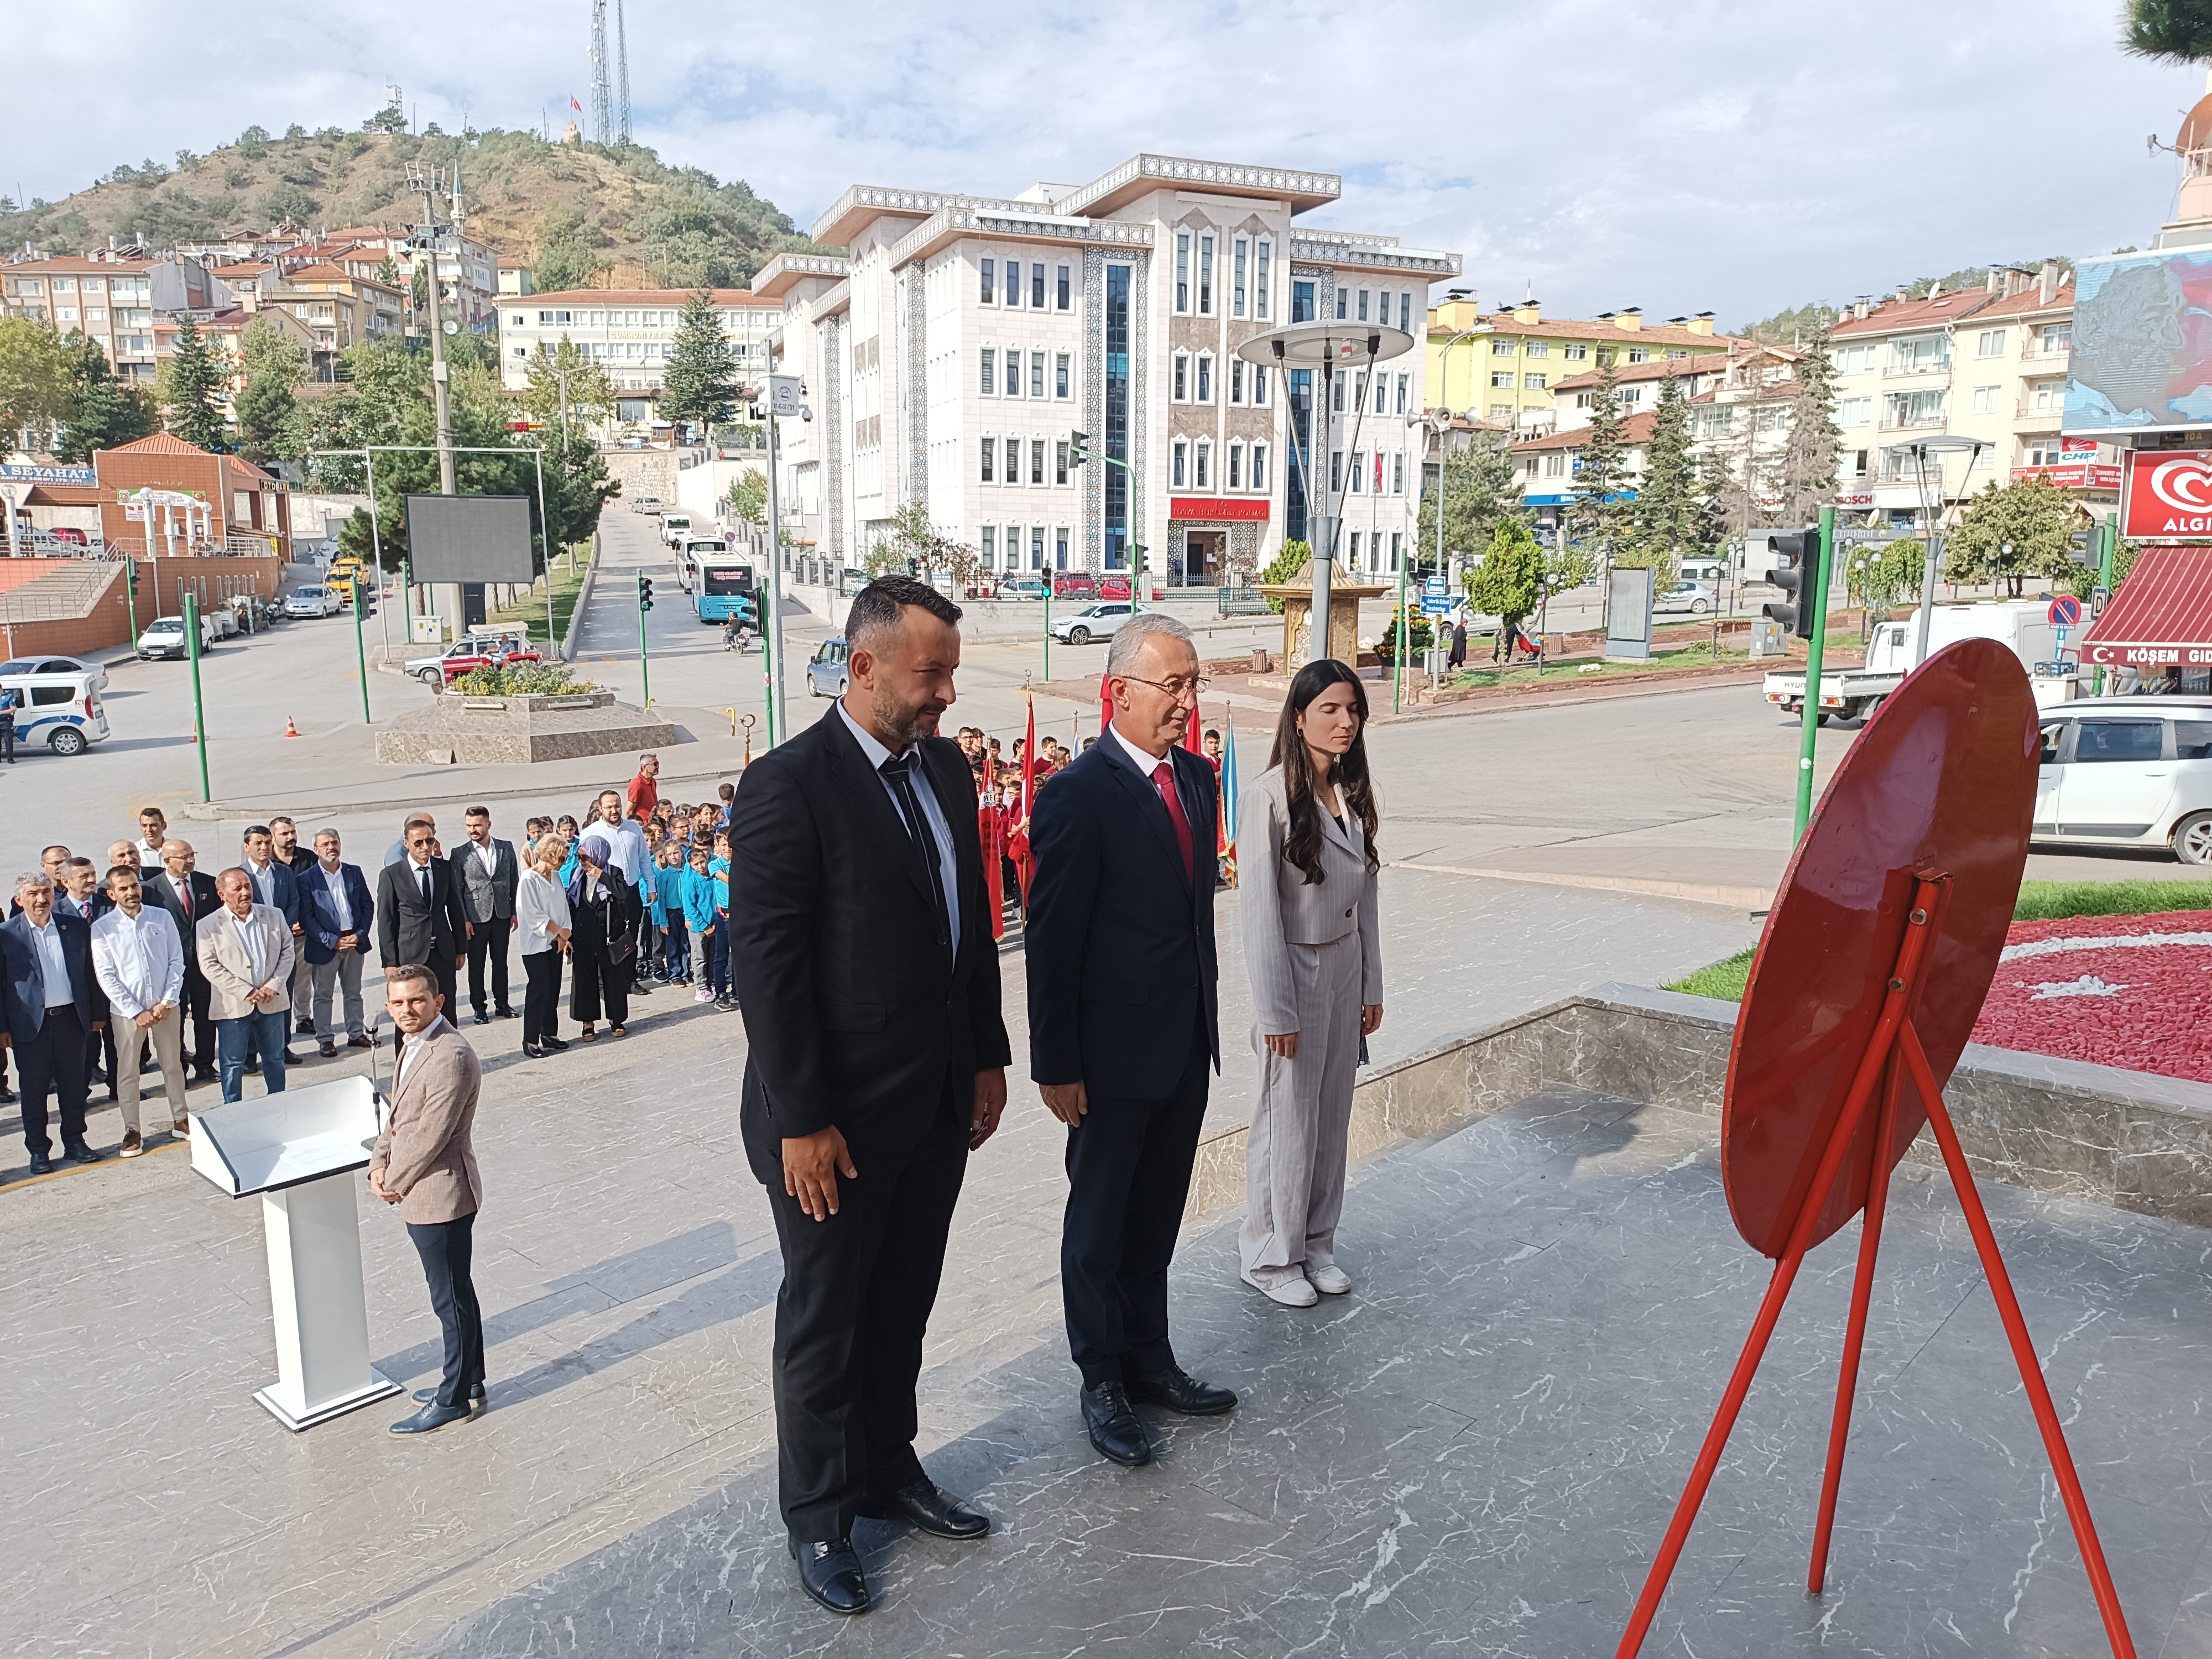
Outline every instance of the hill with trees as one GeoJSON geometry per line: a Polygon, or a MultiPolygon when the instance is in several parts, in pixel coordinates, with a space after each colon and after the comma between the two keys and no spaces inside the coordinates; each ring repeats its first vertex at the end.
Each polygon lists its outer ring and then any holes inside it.
{"type": "Polygon", "coordinates": [[[467,235],[492,246],[504,261],[529,264],[540,290],[588,286],[744,287],[767,258],[786,247],[811,248],[786,215],[739,179],[726,183],[702,169],[668,166],[647,146],[548,143],[532,132],[495,130],[446,135],[434,124],[411,134],[397,108],[384,109],[357,129],[292,127],[280,137],[251,125],[235,141],[202,155],[179,149],[171,161],[121,162],[60,202],[0,200],[0,246],[76,253],[117,240],[161,248],[269,228],[286,219],[306,229],[412,222],[420,204],[404,189],[409,163],[459,168],[467,235]]]}

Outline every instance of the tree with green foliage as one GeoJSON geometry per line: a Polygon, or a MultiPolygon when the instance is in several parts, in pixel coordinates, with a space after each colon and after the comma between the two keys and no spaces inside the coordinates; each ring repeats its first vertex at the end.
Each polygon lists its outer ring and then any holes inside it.
{"type": "Polygon", "coordinates": [[[1462,580],[1470,609],[1501,618],[1501,641],[1521,621],[1535,611],[1540,601],[1548,569],[1545,550],[1528,525],[1516,518],[1500,521],[1479,564],[1467,572],[1462,580]]]}
{"type": "Polygon", "coordinates": [[[25,317],[0,318],[0,430],[8,434],[9,447],[21,438],[27,448],[44,448],[44,442],[30,443],[27,433],[66,417],[70,378],[62,344],[46,325],[25,317]]]}
{"type": "Polygon", "coordinates": [[[116,447],[149,435],[158,428],[157,410],[145,390],[120,382],[112,372],[105,351],[96,342],[74,332],[63,348],[69,385],[62,428],[55,450],[57,459],[65,465],[87,465],[94,453],[116,447]]]}
{"type": "Polygon", "coordinates": [[[562,548],[586,543],[596,530],[605,505],[622,493],[619,482],[612,478],[596,445],[580,431],[562,444],[556,443],[544,458],[547,515],[551,524],[551,539],[545,556],[556,556],[562,548]]]}
{"type": "MultiPolygon", "coordinates": [[[[1261,573],[1259,586],[1281,586],[1293,581],[1314,555],[1310,543],[1303,539],[1291,539],[1285,542],[1278,554],[1261,573]]],[[[1271,609],[1279,614],[1284,609],[1284,601],[1277,596],[1265,596],[1271,609]]]]}
{"type": "Polygon", "coordinates": [[[1944,579],[1958,585],[2002,584],[2014,598],[2021,597],[2026,580],[2032,575],[2064,582],[2073,573],[2071,535],[2085,522],[2081,509],[2070,494],[2039,477],[2000,485],[1994,481],[1972,499],[1945,543],[1944,579]]]}
{"type": "Polygon", "coordinates": [[[738,390],[738,373],[712,295],[702,289],[685,301],[669,350],[659,408],[664,416],[672,422],[692,422],[704,428],[733,418],[738,390]]]}
{"type": "Polygon", "coordinates": [[[210,451],[222,444],[224,425],[222,403],[230,376],[221,357],[187,313],[179,319],[173,356],[161,368],[158,392],[167,431],[184,441],[210,451]]]}
{"type": "Polygon", "coordinates": [[[1630,483],[1626,458],[1625,419],[1619,394],[1617,372],[1611,355],[1602,353],[1590,404],[1591,415],[1577,461],[1566,518],[1567,532],[1583,542],[1603,568],[1613,562],[1632,527],[1634,503],[1626,498],[1630,483]]]}
{"type": "Polygon", "coordinates": [[[295,388],[308,377],[307,353],[265,314],[246,326],[240,341],[246,385],[234,400],[240,452],[257,463],[301,457],[295,388]]]}
{"type": "Polygon", "coordinates": [[[1825,328],[1813,334],[1794,369],[1784,442],[1767,466],[1771,493],[1779,498],[1778,518],[1784,524],[1813,523],[1820,507],[1834,500],[1837,484],[1838,453],[1841,434],[1833,420],[1834,368],[1828,331],[1825,328]]]}
{"type": "Polygon", "coordinates": [[[1630,533],[1613,554],[1617,566],[1653,568],[1660,589],[1672,586],[1684,560],[1706,554],[1717,539],[1701,489],[1691,426],[1690,405],[1677,377],[1669,373],[1662,382],[1653,428],[1632,512],[1630,533]]]}
{"type": "Polygon", "coordinates": [[[613,415],[617,391],[600,361],[592,358],[564,337],[550,347],[541,339],[526,362],[527,384],[520,399],[521,407],[535,418],[546,422],[558,422],[563,437],[613,415]]]}
{"type": "Polygon", "coordinates": [[[408,122],[404,111],[396,103],[384,107],[362,123],[362,131],[404,134],[408,131],[408,122]]]}
{"type": "MultiPolygon", "coordinates": [[[[1444,556],[1470,557],[1489,544],[1503,520],[1526,518],[1521,485],[1506,434],[1478,429],[1467,444],[1448,453],[1441,468],[1444,556]]],[[[1415,537],[1415,569],[1431,568],[1437,552],[1437,490],[1424,491],[1415,537]]]]}
{"type": "Polygon", "coordinates": [[[1854,597],[1865,610],[1865,632],[1870,636],[1874,610],[1887,612],[1900,605],[1916,602],[1922,588],[1926,557],[1926,544],[1916,538],[1900,538],[1886,543],[1849,545],[1838,550],[1831,569],[1839,573],[1844,585],[1846,603],[1854,597]]]}
{"type": "Polygon", "coordinates": [[[732,518],[742,524],[757,527],[766,522],[767,491],[765,472],[749,469],[739,473],[731,483],[724,497],[732,518]]]}
{"type": "Polygon", "coordinates": [[[2191,64],[2212,60],[2212,3],[2205,0],[2128,0],[2124,13],[2123,47],[2128,53],[2172,64],[2191,64]]]}

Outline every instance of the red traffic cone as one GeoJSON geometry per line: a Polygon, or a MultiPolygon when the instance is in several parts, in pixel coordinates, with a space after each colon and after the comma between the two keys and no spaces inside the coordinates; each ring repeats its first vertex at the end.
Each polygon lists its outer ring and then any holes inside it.
{"type": "Polygon", "coordinates": [[[287,738],[296,738],[301,735],[292,717],[288,714],[287,727],[283,736],[287,738]]]}

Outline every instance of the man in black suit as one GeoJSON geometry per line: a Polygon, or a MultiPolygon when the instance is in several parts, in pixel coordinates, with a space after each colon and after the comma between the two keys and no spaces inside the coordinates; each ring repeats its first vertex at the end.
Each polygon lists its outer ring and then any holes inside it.
{"type": "Polygon", "coordinates": [[[456,893],[452,866],[437,854],[435,822],[428,814],[410,814],[404,825],[404,857],[384,866],[380,875],[376,908],[380,957],[386,968],[411,963],[428,966],[435,975],[447,1009],[456,1008],[458,968],[465,957],[467,925],[456,893]]]}
{"type": "Polygon", "coordinates": [[[849,690],[816,726],[755,761],[742,776],[731,818],[730,957],[750,1044],[740,1117],[750,1164],[769,1194],[785,1262],[774,1346],[781,1511],[806,1593],[835,1613],[866,1612],[871,1596],[848,1534],[856,1515],[901,1519],[941,1538],[981,1538],[990,1522],[935,1486],[913,1451],[922,1345],[968,1154],[991,1136],[1004,1109],[1009,1052],[970,772],[955,744],[935,735],[959,659],[958,608],[924,583],[884,577],[855,596],[848,618],[849,690]]]}
{"type": "Polygon", "coordinates": [[[196,871],[196,849],[182,840],[170,839],[162,843],[162,873],[145,878],[143,896],[168,911],[179,931],[185,961],[182,996],[184,1010],[192,1024],[189,1052],[193,1084],[216,1083],[216,1026],[210,1016],[211,988],[198,962],[197,923],[222,907],[214,878],[196,871]]]}
{"type": "Polygon", "coordinates": [[[1160,613],[1139,613],[1115,632],[1107,665],[1115,714],[1109,731],[1036,795],[1030,836],[1036,866],[1025,940],[1034,1077],[1051,1111],[1069,1127],[1066,1164],[1071,1185],[1061,1251],[1063,1300],[1073,1358],[1083,1376],[1081,1406],[1094,1447],[1119,1464],[1149,1462],[1152,1446],[1130,1401],[1142,1400],[1189,1415],[1219,1415],[1237,1404],[1232,1391],[1191,1378],[1176,1363],[1168,1336],[1167,1279],[1206,1103],[1209,1064],[1218,1070],[1213,899],[1218,784],[1207,761],[1179,747],[1202,684],[1190,630],[1160,613]]]}
{"type": "Polygon", "coordinates": [[[50,1092],[58,1096],[64,1156],[82,1164],[100,1159],[86,1140],[88,1054],[94,1035],[104,1025],[108,1007],[92,969],[89,926],[79,915],[57,912],[53,881],[42,874],[18,879],[15,897],[21,909],[0,926],[0,1045],[14,1048],[21,1085],[21,1117],[32,1175],[51,1171],[46,1102],[50,1092]]]}

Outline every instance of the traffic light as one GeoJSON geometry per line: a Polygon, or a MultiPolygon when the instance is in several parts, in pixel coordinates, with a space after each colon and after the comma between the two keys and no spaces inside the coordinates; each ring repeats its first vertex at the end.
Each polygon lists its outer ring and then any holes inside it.
{"type": "Polygon", "coordinates": [[[641,574],[637,579],[638,589],[638,605],[641,612],[648,611],[653,608],[653,583],[650,578],[641,574]]]}
{"type": "Polygon", "coordinates": [[[137,582],[135,560],[126,558],[125,572],[127,594],[135,600],[137,586],[137,582]]]}
{"type": "Polygon", "coordinates": [[[1820,549],[1820,533],[1816,526],[1800,531],[1780,532],[1769,536],[1767,545],[1775,560],[1769,580],[1789,597],[1789,603],[1764,605],[1764,616],[1780,623],[1798,638],[1809,640],[1813,637],[1817,599],[1817,574],[1814,563],[1820,549]]]}
{"type": "Polygon", "coordinates": [[[1088,434],[1085,432],[1071,430],[1066,435],[1070,467],[1079,467],[1085,464],[1091,457],[1088,448],[1088,434]]]}

